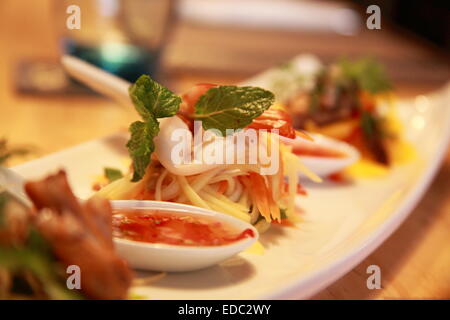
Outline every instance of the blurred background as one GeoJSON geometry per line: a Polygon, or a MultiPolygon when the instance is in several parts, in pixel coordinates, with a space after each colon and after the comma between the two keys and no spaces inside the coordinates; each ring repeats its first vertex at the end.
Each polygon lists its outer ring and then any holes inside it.
{"type": "MultiPolygon", "coordinates": [[[[149,73],[175,91],[180,92],[197,83],[210,82],[224,84],[237,83],[272,66],[280,64],[301,53],[312,53],[327,64],[343,56],[354,58],[369,56],[374,57],[384,64],[399,97],[412,97],[438,89],[449,80],[450,16],[449,1],[386,1],[237,0],[40,0],[0,0],[0,161],[9,166],[126,128],[136,117],[134,110],[127,110],[91,92],[68,78],[59,65],[59,58],[63,52],[73,54],[132,81],[142,73],[149,73]],[[368,6],[375,4],[381,8],[381,29],[369,30],[366,25],[368,6]],[[78,5],[81,9],[81,29],[68,30],[66,26],[69,5],[78,5]]],[[[447,155],[446,164],[440,172],[440,181],[449,181],[450,159],[447,155]]],[[[336,295],[342,298],[350,296],[345,290],[336,295]]]]}
{"type": "MultiPolygon", "coordinates": [[[[15,72],[22,75],[14,83],[20,90],[52,93],[64,87],[64,77],[44,63],[54,62],[62,52],[73,54],[132,81],[144,72],[159,76],[176,87],[191,77],[197,77],[206,81],[216,78],[233,82],[239,81],[271,66],[279,64],[300,53],[313,53],[325,62],[331,62],[343,55],[351,58],[370,55],[379,59],[384,63],[392,79],[401,86],[434,86],[448,79],[449,71],[448,58],[450,26],[449,5],[441,1],[313,1],[297,0],[63,0],[42,0],[32,4],[25,1],[2,0],[1,4],[2,44],[10,79],[15,72]],[[81,8],[82,29],[69,31],[65,24],[69,15],[65,10],[74,3],[81,8]],[[380,5],[382,22],[380,30],[367,30],[367,7],[374,4],[380,5]]],[[[75,88],[64,88],[69,91],[75,88]]]]}
{"type": "Polygon", "coordinates": [[[73,83],[57,64],[62,53],[73,54],[132,81],[143,73],[149,73],[175,91],[182,91],[199,82],[236,83],[270,67],[284,62],[301,53],[313,53],[327,64],[343,56],[354,58],[369,56],[377,58],[383,63],[397,90],[398,96],[410,96],[431,91],[444,84],[449,78],[449,3],[440,1],[319,1],[297,0],[44,0],[38,1],[2,0],[0,4],[0,134],[15,142],[37,144],[46,153],[114,131],[127,124],[134,113],[114,107],[110,101],[97,97],[81,86],[73,83]],[[368,18],[367,7],[375,3],[381,8],[381,29],[369,30],[365,24],[368,18]],[[81,29],[69,30],[66,25],[69,16],[68,7],[75,4],[81,8],[81,29]],[[64,123],[64,131],[55,136],[52,129],[60,123],[64,123]]]}

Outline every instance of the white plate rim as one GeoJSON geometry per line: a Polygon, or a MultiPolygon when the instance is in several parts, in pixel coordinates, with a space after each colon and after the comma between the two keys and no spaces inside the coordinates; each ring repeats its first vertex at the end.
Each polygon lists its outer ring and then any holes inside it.
{"type": "Polygon", "coordinates": [[[261,297],[261,299],[288,299],[294,297],[301,299],[306,299],[324,289],[336,281],[350,271],[367,257],[375,250],[400,227],[420,201],[429,187],[441,165],[447,152],[447,147],[450,142],[450,126],[447,126],[447,130],[445,136],[441,141],[438,148],[438,153],[434,160],[427,168],[421,177],[418,178],[419,183],[407,194],[399,207],[377,228],[367,237],[359,248],[348,253],[326,267],[320,270],[314,272],[308,277],[307,281],[300,279],[289,285],[271,294],[261,297]],[[304,289],[301,294],[296,294],[296,290],[301,284],[304,289]],[[334,275],[326,277],[324,275],[333,271],[334,275]],[[318,281],[321,284],[317,285],[318,281]],[[316,285],[311,285],[316,282],[316,285]]]}

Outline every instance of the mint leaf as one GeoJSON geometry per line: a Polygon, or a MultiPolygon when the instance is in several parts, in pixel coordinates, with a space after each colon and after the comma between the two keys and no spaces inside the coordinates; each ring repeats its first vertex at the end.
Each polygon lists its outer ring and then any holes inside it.
{"type": "Polygon", "coordinates": [[[176,95],[172,92],[152,79],[147,75],[141,75],[138,79],[129,89],[129,93],[137,111],[141,116],[145,120],[152,115],[156,118],[170,117],[176,114],[181,103],[181,98],[176,95]]]}
{"type": "Polygon", "coordinates": [[[163,86],[153,80],[147,75],[142,75],[129,89],[129,93],[134,105],[144,122],[138,121],[131,124],[129,129],[131,133],[131,137],[127,145],[128,150],[133,162],[134,173],[131,181],[137,182],[144,176],[146,168],[150,162],[150,157],[155,148],[153,138],[159,133],[159,125],[157,118],[169,117],[175,115],[178,111],[182,99],[163,86]]]}
{"type": "Polygon", "coordinates": [[[129,130],[131,133],[131,137],[126,146],[133,161],[134,174],[131,181],[135,182],[140,180],[144,175],[147,167],[150,162],[150,157],[155,148],[153,140],[159,131],[159,124],[153,115],[150,113],[145,122],[138,121],[134,122],[130,125],[129,130]]]}
{"type": "MultiPolygon", "coordinates": [[[[132,181],[139,181],[144,175],[155,147],[153,139],[159,132],[158,118],[174,116],[178,111],[181,103],[181,98],[151,79],[148,75],[143,75],[129,89],[130,96],[137,111],[144,120],[135,122],[130,126],[131,137],[127,145],[128,150],[133,162],[134,173],[132,181]]],[[[250,124],[252,120],[260,115],[274,103],[274,95],[269,91],[255,87],[219,86],[208,90],[197,102],[194,118],[203,120],[203,129],[217,129],[225,135],[227,129],[240,129],[250,124]]]]}
{"type": "Polygon", "coordinates": [[[219,86],[210,89],[203,95],[200,98],[196,104],[194,118],[202,121],[202,125],[205,130],[212,129],[218,129],[224,136],[226,133],[226,129],[240,129],[245,127],[251,123],[253,119],[259,116],[273,104],[274,100],[274,95],[269,91],[256,87],[219,86]]]}
{"type": "Polygon", "coordinates": [[[104,169],[104,176],[110,181],[108,182],[112,182],[119,179],[123,177],[123,176],[122,172],[118,169],[107,167],[105,168],[104,169]]]}

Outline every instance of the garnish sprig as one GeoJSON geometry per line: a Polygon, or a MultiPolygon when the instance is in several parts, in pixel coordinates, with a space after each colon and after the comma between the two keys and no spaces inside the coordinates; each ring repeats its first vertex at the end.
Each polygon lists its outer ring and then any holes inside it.
{"type": "MultiPolygon", "coordinates": [[[[155,145],[153,140],[159,132],[159,118],[174,116],[178,111],[182,102],[181,98],[146,75],[142,75],[129,89],[129,93],[135,107],[142,120],[134,122],[129,127],[131,137],[127,144],[128,151],[133,162],[133,174],[132,181],[136,182],[142,179],[150,162],[150,156],[155,150],[155,145]]],[[[275,100],[272,92],[256,87],[218,86],[209,89],[200,97],[195,106],[195,113],[190,117],[202,121],[202,125],[205,130],[216,129],[225,136],[227,128],[235,130],[244,128],[271,106],[275,100]]]]}

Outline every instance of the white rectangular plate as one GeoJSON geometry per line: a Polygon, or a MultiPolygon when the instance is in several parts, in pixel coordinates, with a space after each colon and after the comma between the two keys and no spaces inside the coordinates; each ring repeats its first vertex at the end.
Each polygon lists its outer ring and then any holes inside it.
{"type": "MultiPolygon", "coordinates": [[[[266,250],[263,255],[243,253],[218,266],[196,272],[169,275],[145,287],[134,288],[134,292],[152,299],[254,299],[307,298],[329,285],[349,271],[373,251],[403,222],[425,191],[437,170],[446,151],[450,135],[450,85],[442,90],[431,95],[398,102],[399,115],[404,124],[406,137],[418,149],[418,158],[406,165],[393,168],[388,175],[380,179],[359,180],[350,185],[326,183],[320,185],[306,184],[309,196],[297,198],[298,203],[304,210],[304,221],[295,228],[275,227],[261,237],[266,250]]],[[[91,187],[94,179],[103,172],[105,166],[117,167],[127,170],[125,162],[127,155],[124,145],[127,139],[122,135],[116,135],[85,143],[18,166],[13,169],[28,179],[40,178],[61,168],[66,168],[72,186],[79,197],[88,197],[92,192],[91,187]]],[[[258,85],[264,84],[264,76],[258,78],[258,85]]]]}

